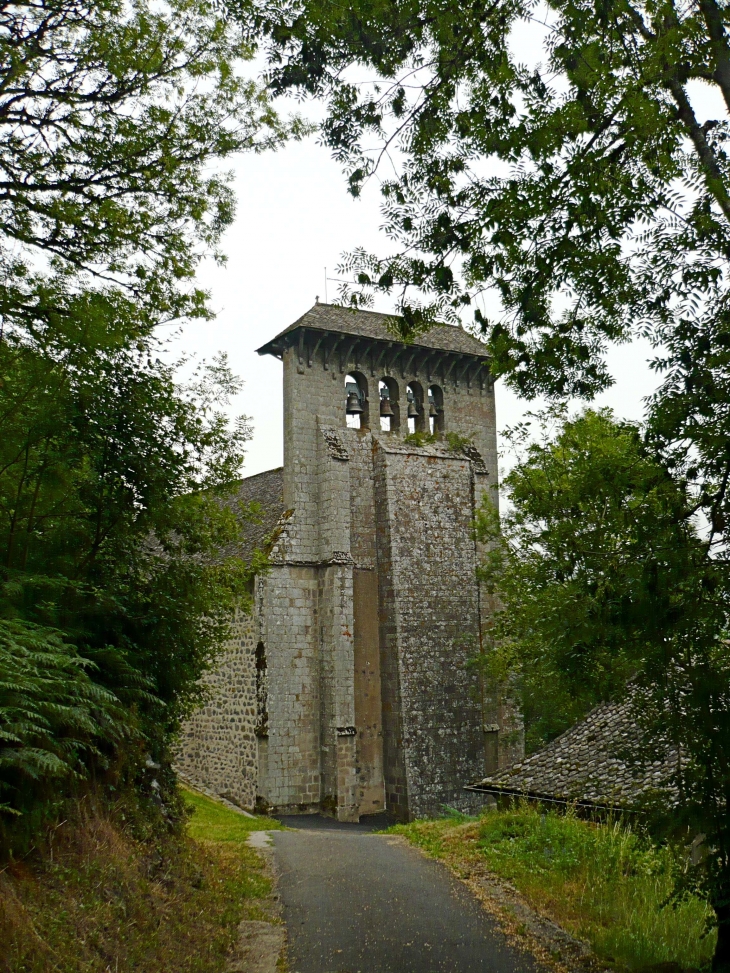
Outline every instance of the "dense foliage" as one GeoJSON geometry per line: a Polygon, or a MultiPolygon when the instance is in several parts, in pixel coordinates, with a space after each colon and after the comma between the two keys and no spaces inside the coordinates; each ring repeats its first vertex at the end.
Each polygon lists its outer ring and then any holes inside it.
{"type": "Polygon", "coordinates": [[[658,340],[675,333],[677,323],[704,327],[725,313],[730,197],[725,117],[701,123],[692,102],[693,82],[711,86],[730,105],[730,45],[726,36],[727,8],[714,0],[679,6],[672,1],[554,0],[539,8],[528,0],[444,4],[427,0],[363,0],[344,6],[313,0],[262,3],[261,26],[270,36],[271,83],[275,91],[304,91],[325,98],[329,109],[322,134],[346,168],[353,193],[377,170],[381,176],[387,227],[400,250],[391,258],[355,254],[350,262],[364,288],[389,292],[402,289],[401,304],[411,322],[466,306],[488,291],[495,299],[494,316],[476,311],[491,344],[494,366],[530,395],[545,389],[582,394],[602,387],[607,379],[599,357],[605,342],[645,329],[658,340]],[[524,37],[537,42],[538,54],[525,50],[524,37]],[[419,313],[418,290],[428,301],[419,313]]]}
{"type": "Polygon", "coordinates": [[[42,350],[8,338],[0,346],[3,380],[0,390],[3,435],[0,447],[0,797],[6,812],[50,813],[53,799],[69,793],[69,785],[92,774],[100,781],[131,772],[143,756],[165,760],[170,738],[199,692],[196,683],[224,638],[236,601],[246,602],[251,568],[236,560],[219,563],[214,553],[237,536],[240,525],[231,507],[216,503],[216,491],[236,475],[249,429],[243,421],[232,432],[217,406],[236,385],[223,361],[201,374],[194,388],[176,387],[171,368],[156,357],[154,345],[115,336],[101,345],[90,337],[82,319],[72,338],[58,336],[42,350]]]}
{"type": "Polygon", "coordinates": [[[238,151],[271,148],[302,129],[297,121],[281,124],[261,87],[245,77],[243,66],[254,54],[241,29],[208,0],[100,0],[5,3],[0,11],[0,846],[18,849],[74,790],[92,785],[99,792],[138,782],[151,806],[162,804],[159,789],[169,782],[169,743],[199,694],[198,681],[224,640],[235,605],[245,610],[252,565],[217,557],[240,533],[240,519],[255,514],[216,501],[238,478],[249,428],[243,418],[232,428],[221,410],[238,385],[222,358],[182,385],[154,331],[160,324],[209,315],[205,295],[194,283],[195,267],[205,253],[222,260],[218,242],[235,215],[233,194],[220,162],[238,151]],[[155,787],[143,767],[157,767],[155,787]]]}
{"type": "Polygon", "coordinates": [[[481,575],[489,588],[499,593],[503,608],[494,664],[520,674],[528,747],[531,752],[564,730],[600,701],[619,695],[652,646],[661,643],[683,618],[689,624],[699,581],[717,567],[706,559],[706,546],[699,539],[691,515],[694,506],[684,485],[677,482],[644,442],[637,425],[615,420],[608,411],[589,411],[569,421],[564,408],[537,415],[540,437],[532,440],[530,420],[506,432],[520,459],[502,482],[509,501],[500,524],[491,505],[480,510],[479,531],[493,545],[481,575]]]}
{"type": "Polygon", "coordinates": [[[643,429],[614,419],[609,411],[588,411],[570,420],[562,409],[541,417],[539,439],[530,439],[528,425],[513,431],[513,441],[521,440],[522,456],[505,481],[511,503],[499,529],[491,504],[483,508],[479,533],[492,547],[483,569],[483,580],[501,599],[490,663],[498,677],[517,676],[521,687],[530,743],[534,748],[564,729],[599,701],[621,697],[630,683],[637,735],[619,756],[636,762],[638,771],[675,748],[681,756],[654,811],[654,826],[675,835],[705,835],[707,858],[681,875],[676,895],[698,890],[712,903],[721,925],[716,964],[722,965],[728,906],[728,857],[730,850],[730,774],[726,757],[730,751],[730,651],[727,638],[730,603],[727,559],[716,552],[710,557],[709,528],[696,520],[698,505],[676,465],[670,471],[643,429]]]}

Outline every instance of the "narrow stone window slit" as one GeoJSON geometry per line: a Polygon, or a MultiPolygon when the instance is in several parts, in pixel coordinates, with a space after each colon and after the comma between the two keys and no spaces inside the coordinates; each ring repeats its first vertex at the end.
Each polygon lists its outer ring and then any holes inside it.
{"type": "Polygon", "coordinates": [[[255,735],[262,738],[268,738],[268,692],[267,669],[266,652],[264,643],[259,640],[255,652],[256,676],[256,694],[257,708],[255,728],[255,735]]]}

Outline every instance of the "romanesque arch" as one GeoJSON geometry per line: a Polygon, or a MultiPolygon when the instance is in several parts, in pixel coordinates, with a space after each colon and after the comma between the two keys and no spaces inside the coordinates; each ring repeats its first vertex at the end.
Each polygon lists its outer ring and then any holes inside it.
{"type": "Polygon", "coordinates": [[[401,428],[399,388],[398,383],[391,376],[384,376],[378,381],[380,417],[380,430],[386,432],[396,432],[401,428]]]}
{"type": "Polygon", "coordinates": [[[365,429],[370,428],[368,385],[367,379],[364,374],[358,371],[352,371],[345,376],[345,390],[346,420],[348,428],[365,429]]]}

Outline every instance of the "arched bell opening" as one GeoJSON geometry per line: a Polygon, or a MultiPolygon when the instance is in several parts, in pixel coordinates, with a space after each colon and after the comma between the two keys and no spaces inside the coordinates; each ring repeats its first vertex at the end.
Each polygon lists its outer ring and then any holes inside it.
{"type": "Polygon", "coordinates": [[[367,381],[364,375],[358,372],[347,373],[345,378],[346,422],[348,428],[361,429],[369,428],[369,407],[367,391],[367,381]]]}
{"type": "Polygon", "coordinates": [[[409,434],[426,431],[427,427],[423,390],[420,383],[414,381],[409,383],[406,389],[408,430],[409,434]]]}
{"type": "Polygon", "coordinates": [[[380,430],[386,432],[394,432],[400,428],[400,411],[398,386],[394,379],[387,377],[382,377],[378,383],[379,393],[380,430]]]}
{"type": "Polygon", "coordinates": [[[442,389],[438,385],[433,385],[428,388],[428,412],[429,430],[431,434],[444,432],[444,416],[443,393],[442,389]]]}

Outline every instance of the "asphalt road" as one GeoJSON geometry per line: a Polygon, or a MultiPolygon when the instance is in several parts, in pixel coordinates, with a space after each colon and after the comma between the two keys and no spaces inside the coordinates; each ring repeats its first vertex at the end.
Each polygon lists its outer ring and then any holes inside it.
{"type": "Polygon", "coordinates": [[[321,819],[286,819],[286,824],[298,830],[273,832],[281,896],[288,933],[290,973],[539,973],[540,967],[524,953],[510,945],[470,893],[439,863],[426,858],[399,839],[370,833],[367,827],[337,824],[321,819]]]}

